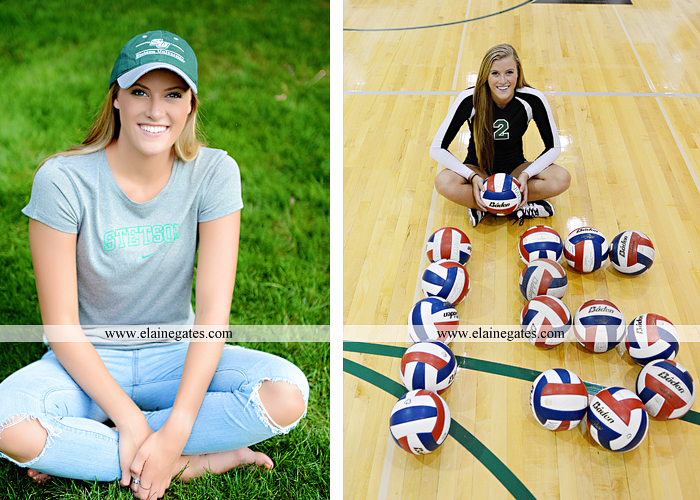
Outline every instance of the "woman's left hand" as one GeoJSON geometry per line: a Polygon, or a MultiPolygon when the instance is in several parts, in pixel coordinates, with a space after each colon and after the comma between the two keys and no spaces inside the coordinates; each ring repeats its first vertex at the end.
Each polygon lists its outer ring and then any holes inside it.
{"type": "Polygon", "coordinates": [[[143,500],[155,500],[164,496],[165,490],[169,487],[171,480],[179,471],[178,467],[180,459],[186,440],[169,432],[166,424],[163,428],[149,436],[138,451],[130,468],[132,477],[139,479],[139,484],[131,483],[131,488],[135,498],[143,500]]]}
{"type": "Polygon", "coordinates": [[[517,209],[521,208],[527,203],[528,199],[528,183],[527,185],[530,175],[523,171],[518,177],[518,181],[520,185],[521,193],[521,202],[517,209]]]}

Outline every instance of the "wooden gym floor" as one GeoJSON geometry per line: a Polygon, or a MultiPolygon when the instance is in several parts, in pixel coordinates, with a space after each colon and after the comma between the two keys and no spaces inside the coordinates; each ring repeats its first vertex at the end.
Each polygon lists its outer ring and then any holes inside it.
{"type": "MultiPolygon", "coordinates": [[[[700,231],[700,61],[700,6],[693,0],[635,0],[613,4],[506,0],[435,1],[344,0],[344,96],[344,309],[345,339],[344,358],[344,498],[602,499],[700,499],[700,476],[693,471],[700,458],[699,404],[687,419],[668,422],[651,419],[649,435],[638,449],[622,454],[605,451],[578,429],[555,434],[537,425],[527,403],[531,377],[544,370],[561,366],[600,386],[620,385],[631,389],[639,368],[616,351],[594,355],[569,342],[547,352],[521,342],[454,342],[450,345],[463,362],[455,383],[444,395],[453,416],[453,433],[435,453],[417,458],[398,448],[389,436],[388,417],[398,394],[398,369],[408,310],[421,297],[420,276],[428,263],[422,249],[429,234],[447,224],[464,229],[474,248],[467,268],[473,285],[465,301],[457,307],[463,325],[516,325],[524,301],[516,284],[522,267],[516,247],[523,230],[542,222],[555,228],[563,238],[572,228],[591,224],[610,239],[623,230],[638,229],[651,237],[656,249],[656,262],[647,273],[630,279],[615,272],[610,265],[587,276],[568,270],[569,284],[564,300],[572,313],[586,300],[600,297],[616,303],[628,320],[647,311],[662,314],[684,330],[700,324],[700,231]],[[428,155],[429,144],[458,91],[474,84],[481,59],[488,48],[504,41],[517,47],[529,83],[547,94],[564,148],[557,162],[573,175],[570,190],[552,200],[557,215],[513,226],[511,219],[487,217],[476,229],[469,226],[466,210],[436,195],[432,184],[439,167],[428,155]]],[[[677,360],[700,382],[700,343],[683,341],[677,360]]],[[[526,157],[532,159],[541,151],[541,141],[533,123],[526,137],[526,157]]],[[[450,148],[459,158],[466,156],[467,127],[450,148]]]]}

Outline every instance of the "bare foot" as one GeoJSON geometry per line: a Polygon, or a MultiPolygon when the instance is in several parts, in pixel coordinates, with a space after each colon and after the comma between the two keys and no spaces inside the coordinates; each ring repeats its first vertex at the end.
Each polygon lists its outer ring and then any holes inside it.
{"type": "Polygon", "coordinates": [[[52,476],[49,475],[30,468],[29,470],[28,468],[28,476],[32,479],[40,484],[43,482],[50,480],[52,476]]]}
{"type": "Polygon", "coordinates": [[[238,450],[216,453],[191,456],[184,456],[180,457],[181,465],[180,469],[187,467],[179,479],[185,482],[198,477],[208,472],[212,474],[220,474],[241,466],[248,464],[256,464],[264,467],[269,470],[274,466],[273,461],[266,455],[262,453],[253,451],[249,448],[243,448],[238,450]]]}

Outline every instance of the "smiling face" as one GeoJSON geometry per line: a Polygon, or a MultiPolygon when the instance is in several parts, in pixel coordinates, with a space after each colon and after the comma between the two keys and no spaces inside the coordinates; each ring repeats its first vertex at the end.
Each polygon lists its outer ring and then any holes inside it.
{"type": "Polygon", "coordinates": [[[493,100],[499,107],[503,107],[513,98],[518,78],[517,64],[512,56],[507,56],[496,60],[492,63],[488,78],[488,82],[493,100]]]}
{"type": "Polygon", "coordinates": [[[114,107],[119,110],[121,125],[118,141],[145,156],[155,156],[171,152],[173,145],[177,140],[185,125],[188,116],[192,109],[192,97],[191,90],[180,76],[170,71],[159,69],[150,72],[143,76],[129,89],[120,89],[114,102],[114,107]]]}

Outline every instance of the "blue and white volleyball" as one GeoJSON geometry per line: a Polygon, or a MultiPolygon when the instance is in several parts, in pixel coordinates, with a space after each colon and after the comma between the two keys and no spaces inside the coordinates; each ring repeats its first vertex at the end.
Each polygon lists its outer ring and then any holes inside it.
{"type": "Polygon", "coordinates": [[[542,295],[547,295],[559,298],[563,297],[566,291],[568,283],[568,279],[565,271],[557,262],[547,259],[538,259],[529,263],[525,269],[521,272],[519,280],[519,286],[521,293],[526,300],[542,295]]]}
{"type": "Polygon", "coordinates": [[[636,391],[649,414],[659,419],[667,420],[680,418],[690,410],[695,400],[695,389],[693,379],[686,369],[676,361],[659,359],[651,362],[644,366],[638,375],[636,382],[636,391]]]}
{"type": "Polygon", "coordinates": [[[441,394],[452,385],[457,373],[457,363],[456,358],[448,346],[440,341],[427,340],[415,343],[407,349],[402,357],[400,368],[400,379],[408,390],[426,389],[441,394]]]}
{"type": "Polygon", "coordinates": [[[590,227],[581,227],[570,232],[564,242],[564,256],[569,266],[578,271],[584,273],[588,273],[599,269],[605,262],[608,258],[609,250],[609,245],[607,240],[603,234],[597,229],[590,227]]]}
{"type": "Polygon", "coordinates": [[[537,422],[546,428],[554,431],[571,429],[578,425],[585,415],[588,407],[588,394],[584,383],[576,374],[569,370],[561,368],[554,368],[541,373],[532,384],[530,392],[530,407],[537,422]]]}
{"type": "Polygon", "coordinates": [[[636,276],[641,274],[648,270],[653,263],[655,255],[655,249],[650,239],[643,233],[639,231],[629,230],[617,235],[611,242],[610,255],[610,259],[614,268],[623,274],[636,276]]]}
{"type": "Polygon", "coordinates": [[[608,351],[614,348],[623,340],[626,333],[626,323],[621,311],[610,301],[599,299],[586,301],[574,314],[574,332],[577,339],[582,346],[591,352],[600,353],[608,351]]]}
{"type": "Polygon", "coordinates": [[[606,449],[617,452],[625,452],[630,451],[640,445],[648,432],[649,418],[643,403],[634,393],[626,389],[618,387],[610,387],[596,394],[592,399],[586,416],[588,428],[594,440],[606,449]]]}
{"type": "Polygon", "coordinates": [[[406,451],[416,455],[430,453],[437,449],[444,441],[448,435],[451,422],[450,411],[445,401],[437,393],[421,389],[409,392],[400,398],[392,409],[390,419],[390,433],[397,444],[406,451]]]}
{"type": "Polygon", "coordinates": [[[643,366],[656,359],[674,359],[679,351],[680,341],[678,332],[673,324],[666,318],[658,314],[648,313],[637,316],[628,326],[625,346],[630,356],[634,361],[643,366]]]}
{"type": "Polygon", "coordinates": [[[472,250],[472,246],[468,237],[462,230],[454,227],[443,227],[432,234],[429,238],[426,244],[426,253],[430,262],[435,262],[441,260],[450,260],[465,265],[470,258],[472,250]]]}
{"type": "Polygon", "coordinates": [[[519,247],[519,254],[523,263],[527,264],[536,259],[549,259],[558,262],[562,255],[563,251],[563,246],[561,238],[557,232],[551,227],[544,225],[537,225],[526,230],[520,238],[519,247]]]}
{"type": "Polygon", "coordinates": [[[537,347],[547,349],[552,348],[564,342],[572,324],[572,318],[568,308],[559,298],[548,296],[538,296],[530,300],[521,311],[520,322],[523,331],[527,332],[529,341],[537,347]]]}
{"type": "Polygon", "coordinates": [[[452,304],[456,305],[462,302],[466,296],[470,288],[470,282],[469,275],[464,267],[460,264],[456,262],[447,260],[441,260],[430,264],[424,272],[422,279],[422,289],[427,297],[439,297],[452,304]]]}
{"type": "Polygon", "coordinates": [[[440,298],[431,297],[418,301],[410,310],[407,323],[409,337],[414,342],[426,340],[439,340],[447,344],[453,339],[446,332],[457,329],[459,322],[459,317],[455,308],[449,303],[440,298]]]}

